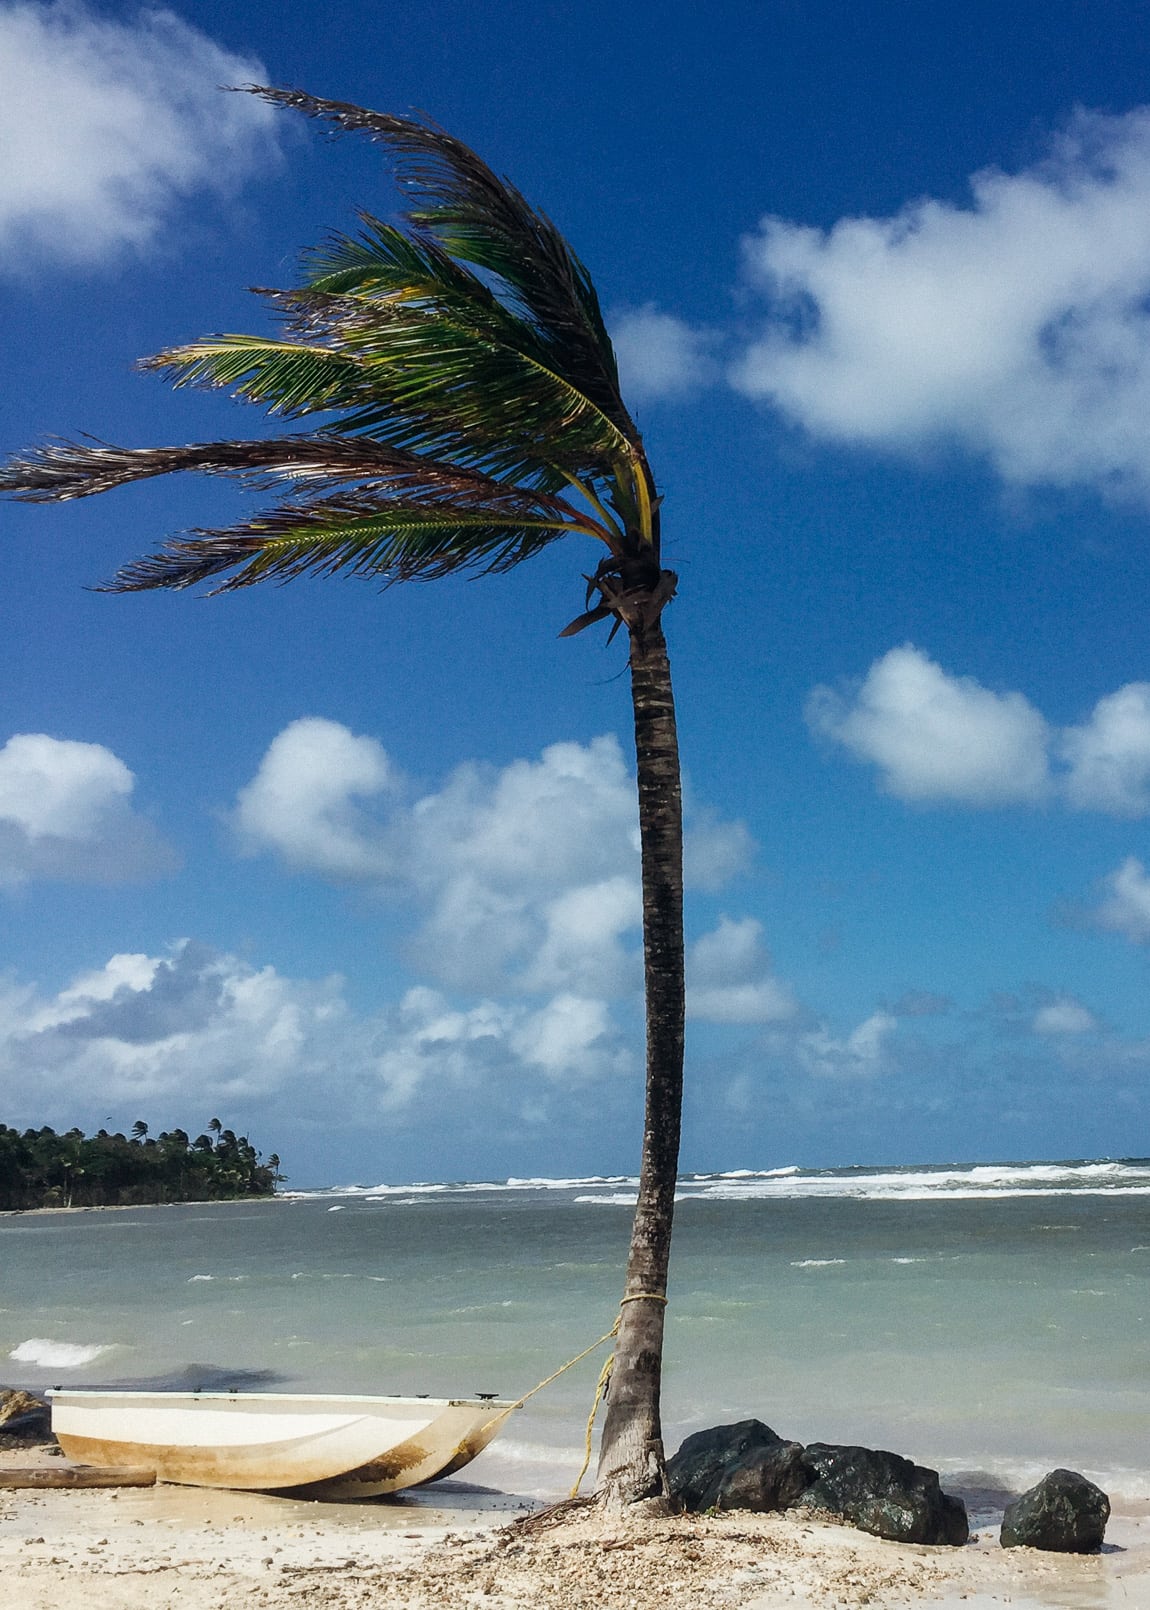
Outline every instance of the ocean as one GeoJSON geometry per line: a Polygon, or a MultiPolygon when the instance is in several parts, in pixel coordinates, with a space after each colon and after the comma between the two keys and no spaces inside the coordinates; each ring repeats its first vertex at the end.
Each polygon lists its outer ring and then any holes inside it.
{"type": "MultiPolygon", "coordinates": [[[[664,1418],[667,1447],[706,1425],[756,1416],[787,1437],[890,1447],[968,1487],[1020,1486],[1059,1464],[1084,1471],[1115,1495],[1150,1497],[1150,1160],[911,1168],[747,1171],[684,1177],[679,1187],[666,1339],[664,1418]]],[[[0,1216],[0,1384],[27,1386],[128,1384],[517,1397],[612,1326],[620,1293],[635,1181],[601,1178],[339,1188],[250,1203],[0,1216]]],[[[469,1471],[475,1482],[534,1497],[560,1497],[580,1466],[586,1417],[604,1348],[531,1400],[469,1471]]]]}

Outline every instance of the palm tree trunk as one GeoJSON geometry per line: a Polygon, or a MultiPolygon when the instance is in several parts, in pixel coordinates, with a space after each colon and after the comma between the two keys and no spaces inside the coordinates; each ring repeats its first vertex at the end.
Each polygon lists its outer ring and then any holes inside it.
{"type": "Polygon", "coordinates": [[[666,1496],[660,1416],[660,1390],[666,1290],[680,1135],[684,1037],[684,976],[681,782],[672,686],[664,636],[657,622],[631,634],[631,678],[635,725],[642,868],[647,1045],[646,1107],[640,1181],[600,1453],[596,1494],[612,1506],[666,1496]]]}

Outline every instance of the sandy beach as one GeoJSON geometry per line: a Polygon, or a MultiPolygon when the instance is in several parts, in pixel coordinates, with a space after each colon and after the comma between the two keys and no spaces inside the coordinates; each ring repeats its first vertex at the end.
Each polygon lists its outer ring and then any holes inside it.
{"type": "MultiPolygon", "coordinates": [[[[779,1515],[731,1514],[717,1517],[611,1518],[578,1508],[550,1516],[525,1499],[458,1482],[446,1482],[400,1501],[342,1505],[169,1486],[115,1490],[0,1490],[0,1610],[129,1610],[162,1604],[180,1610],[222,1610],[242,1601],[265,1606],[299,1603],[345,1610],[382,1603],[403,1610],[474,1604],[496,1610],[620,1610],[658,1604],[661,1610],[827,1610],[864,1605],[942,1610],[1109,1610],[1150,1604],[1150,1502],[1117,1501],[1102,1555],[1074,1558],[999,1548],[992,1512],[971,1508],[977,1536],[962,1550],[896,1545],[841,1527],[779,1515]]],[[[46,1448],[0,1450],[0,1468],[58,1462],[46,1448]]]]}

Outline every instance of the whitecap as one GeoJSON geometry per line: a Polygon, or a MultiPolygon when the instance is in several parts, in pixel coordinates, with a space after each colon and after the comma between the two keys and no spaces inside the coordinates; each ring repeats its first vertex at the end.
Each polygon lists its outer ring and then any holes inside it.
{"type": "Polygon", "coordinates": [[[106,1344],[84,1344],[60,1342],[45,1338],[31,1338],[19,1344],[8,1356],[14,1361],[45,1368],[78,1368],[90,1363],[110,1349],[106,1344]]]}
{"type": "Polygon", "coordinates": [[[830,1259],[808,1259],[791,1262],[790,1266],[796,1268],[820,1268],[846,1264],[847,1260],[840,1258],[832,1258],[830,1259]]]}

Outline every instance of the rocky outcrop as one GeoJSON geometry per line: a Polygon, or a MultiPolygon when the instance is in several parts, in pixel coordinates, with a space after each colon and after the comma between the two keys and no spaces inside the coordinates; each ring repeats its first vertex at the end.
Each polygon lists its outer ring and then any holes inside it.
{"type": "Polygon", "coordinates": [[[43,1400],[20,1389],[8,1389],[0,1388],[0,1426],[5,1426],[30,1414],[43,1415],[47,1413],[47,1406],[43,1400]]]}
{"type": "Polygon", "coordinates": [[[896,1541],[957,1546],[968,1542],[969,1526],[963,1501],[942,1492],[937,1472],[889,1451],[846,1445],[810,1444],[803,1455],[816,1477],[797,1501],[796,1507],[834,1516],[875,1535],[896,1541]]]}
{"type": "Polygon", "coordinates": [[[671,1493],[690,1511],[741,1509],[762,1511],[798,1508],[832,1516],[887,1539],[918,1543],[960,1545],[970,1536],[963,1502],[941,1491],[937,1473],[890,1452],[859,1447],[813,1444],[806,1448],[785,1440],[762,1422],[752,1419],[703,1431],[686,1439],[667,1467],[671,1493]]]}
{"type": "Polygon", "coordinates": [[[812,1472],[804,1459],[801,1444],[786,1441],[757,1418],[713,1428],[689,1436],[666,1466],[671,1494],[689,1511],[742,1509],[763,1512],[788,1508],[812,1481],[812,1472]]]}
{"type": "Polygon", "coordinates": [[[1103,1491],[1079,1473],[1060,1468],[1049,1473],[1035,1486],[1010,1503],[1005,1510],[1000,1536],[1002,1546],[1008,1548],[1026,1546],[1050,1551],[1085,1553],[1101,1548],[1110,1511],[1109,1499],[1103,1491]]]}
{"type": "Polygon", "coordinates": [[[26,1443],[46,1442],[50,1440],[50,1409],[43,1399],[21,1390],[0,1388],[0,1447],[9,1447],[26,1443]]]}

